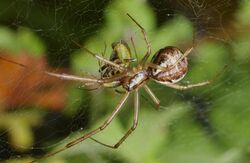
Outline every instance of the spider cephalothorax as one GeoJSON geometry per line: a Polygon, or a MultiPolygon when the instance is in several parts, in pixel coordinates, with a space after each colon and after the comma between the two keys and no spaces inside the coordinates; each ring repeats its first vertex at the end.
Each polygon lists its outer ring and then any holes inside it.
{"type": "Polygon", "coordinates": [[[133,69],[128,72],[125,73],[129,74],[127,76],[123,78],[122,83],[123,88],[130,92],[131,91],[135,90],[136,89],[141,86],[143,86],[143,82],[144,83],[149,79],[149,75],[147,70],[145,70],[135,69],[137,68],[133,69]]]}

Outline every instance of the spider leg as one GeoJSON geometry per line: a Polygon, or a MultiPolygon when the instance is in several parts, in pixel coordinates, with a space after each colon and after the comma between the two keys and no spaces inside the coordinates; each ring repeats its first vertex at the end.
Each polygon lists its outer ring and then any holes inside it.
{"type": "Polygon", "coordinates": [[[138,57],[137,52],[135,47],[135,43],[134,42],[133,37],[129,38],[131,39],[132,46],[135,54],[136,60],[137,63],[138,61],[138,57]]]}
{"type": "Polygon", "coordinates": [[[151,53],[151,45],[149,41],[148,42],[148,37],[146,32],[144,28],[129,14],[127,12],[127,14],[138,27],[140,28],[144,38],[145,42],[147,46],[147,51],[145,55],[141,61],[139,61],[143,64],[145,64],[145,63],[150,55],[151,53]]]}
{"type": "Polygon", "coordinates": [[[113,145],[109,145],[101,142],[98,140],[91,137],[92,140],[104,146],[115,149],[119,147],[128,137],[136,128],[138,123],[138,119],[139,105],[139,95],[138,90],[135,90],[134,99],[134,115],[133,124],[132,126],[124,135],[117,143],[113,145]]]}
{"type": "Polygon", "coordinates": [[[188,49],[187,49],[184,53],[175,63],[172,67],[173,68],[174,67],[181,61],[190,54],[193,49],[193,47],[192,47],[188,49]]]}
{"type": "Polygon", "coordinates": [[[65,80],[83,82],[86,86],[91,85],[97,84],[97,86],[110,87],[110,84],[115,83],[120,83],[120,80],[126,76],[127,74],[126,72],[119,74],[113,76],[108,78],[102,79],[104,78],[99,79],[94,77],[86,77],[71,75],[66,74],[52,73],[54,72],[41,71],[44,73],[51,76],[56,77],[60,79],[65,80]]]}
{"type": "MultiPolygon", "coordinates": [[[[102,77],[103,75],[103,71],[101,69],[102,65],[103,66],[105,65],[101,62],[103,61],[98,60],[99,70],[99,71],[102,77]]],[[[102,57],[105,57],[107,45],[105,41],[104,43],[104,49],[102,53],[101,54],[102,57]]]]}
{"type": "Polygon", "coordinates": [[[123,94],[127,91],[122,91],[122,90],[115,89],[115,92],[119,94],[123,94]]]}
{"type": "Polygon", "coordinates": [[[95,53],[84,47],[77,43],[78,42],[73,41],[74,43],[82,49],[86,51],[86,52],[90,54],[100,61],[110,65],[120,70],[124,70],[125,68],[121,66],[120,65],[113,62],[105,58],[101,55],[95,53]]]}
{"type": "Polygon", "coordinates": [[[86,77],[73,75],[65,74],[56,73],[52,72],[39,70],[35,69],[33,69],[30,67],[20,63],[13,61],[10,60],[2,57],[0,57],[0,60],[5,60],[3,61],[9,62],[13,64],[15,64],[21,67],[29,70],[30,71],[40,72],[47,75],[58,78],[63,80],[67,80],[72,81],[82,82],[86,84],[90,84],[94,83],[99,85],[102,86],[100,85],[106,86],[104,85],[106,82],[108,86],[108,83],[113,83],[111,82],[117,81],[124,77],[125,74],[126,76],[126,73],[122,74],[115,75],[112,77],[105,79],[99,79],[93,76],[91,77],[86,77]]]}
{"type": "Polygon", "coordinates": [[[83,89],[89,91],[93,91],[98,89],[102,86],[100,84],[96,83],[82,83],[84,84],[80,86],[77,88],[83,89]]]}
{"type": "Polygon", "coordinates": [[[156,109],[158,110],[160,106],[160,101],[149,87],[145,84],[144,86],[143,86],[145,90],[149,95],[156,105],[156,109]]]}
{"type": "Polygon", "coordinates": [[[89,82],[102,83],[102,80],[101,79],[85,77],[73,75],[63,74],[56,73],[45,71],[44,73],[50,76],[51,76],[62,79],[63,80],[77,81],[84,82],[89,82]]]}
{"type": "MultiPolygon", "coordinates": [[[[54,152],[47,155],[40,159],[42,159],[47,158],[55,155],[56,154],[61,152],[81,142],[85,140],[98,133],[104,129],[110,124],[113,119],[119,112],[122,108],[124,104],[128,98],[130,92],[126,92],[126,93],[122,98],[119,103],[116,107],[115,109],[105,122],[99,127],[94,130],[91,131],[87,133],[81,137],[75,140],[74,140],[67,144],[62,148],[54,152]]],[[[31,163],[37,162],[39,159],[37,160],[33,160],[31,163]]]]}
{"type": "Polygon", "coordinates": [[[221,72],[224,72],[228,66],[229,65],[225,65],[222,70],[217,73],[212,79],[197,83],[193,84],[181,85],[182,84],[168,83],[159,83],[165,85],[172,88],[180,90],[185,90],[190,89],[196,87],[204,86],[212,83],[223,73],[221,72]]]}
{"type": "Polygon", "coordinates": [[[193,84],[184,85],[171,83],[160,83],[162,84],[175,89],[181,90],[185,90],[190,89],[196,87],[204,86],[209,84],[212,82],[210,81],[203,81],[205,82],[201,82],[193,84]]]}
{"type": "MultiPolygon", "coordinates": [[[[39,72],[41,72],[50,76],[56,77],[64,80],[70,80],[74,81],[87,82],[96,82],[101,83],[101,80],[94,78],[95,77],[90,78],[78,76],[73,75],[63,74],[56,73],[45,71],[41,71],[39,72]]],[[[0,57],[0,59],[10,63],[15,64],[23,68],[30,70],[32,70],[31,68],[23,64],[13,61],[10,60],[2,57],[0,57]]],[[[40,71],[35,69],[32,71],[38,71],[38,72],[40,71]]]]}

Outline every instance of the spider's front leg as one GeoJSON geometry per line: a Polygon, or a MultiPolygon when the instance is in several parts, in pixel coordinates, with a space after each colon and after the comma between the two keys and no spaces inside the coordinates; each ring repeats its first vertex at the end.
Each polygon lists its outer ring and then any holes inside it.
{"type": "Polygon", "coordinates": [[[92,82],[97,83],[101,83],[101,80],[98,79],[93,77],[89,78],[91,77],[85,77],[73,75],[66,74],[62,74],[56,73],[45,71],[45,75],[46,73],[47,75],[55,77],[63,80],[76,81],[87,83],[92,82]]]}
{"type": "MultiPolygon", "coordinates": [[[[41,73],[54,77],[64,80],[72,81],[76,81],[86,83],[101,83],[105,82],[105,81],[100,80],[95,77],[84,77],[75,75],[63,74],[53,72],[37,70],[38,69],[34,69],[25,65],[21,63],[16,62],[2,57],[0,57],[1,60],[17,65],[21,67],[30,71],[40,72],[41,73]]],[[[108,82],[107,80],[106,83],[107,82],[108,82]]]]}
{"type": "Polygon", "coordinates": [[[145,55],[141,61],[140,62],[141,64],[145,64],[147,60],[151,53],[151,45],[149,41],[148,42],[148,37],[146,32],[144,28],[129,14],[127,12],[127,14],[131,19],[131,20],[135,22],[136,25],[140,28],[144,38],[144,40],[147,46],[147,51],[145,55]]]}
{"type": "Polygon", "coordinates": [[[138,119],[139,105],[139,95],[138,90],[135,90],[134,97],[134,115],[133,124],[132,126],[124,135],[116,144],[112,145],[110,145],[103,143],[96,139],[92,138],[91,139],[98,143],[107,147],[115,149],[119,147],[127,138],[136,128],[138,123],[138,119]]]}

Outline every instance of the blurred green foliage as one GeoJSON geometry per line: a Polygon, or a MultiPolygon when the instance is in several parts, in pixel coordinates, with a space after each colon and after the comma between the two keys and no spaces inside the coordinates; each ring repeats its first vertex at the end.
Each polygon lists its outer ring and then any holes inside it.
{"type": "MultiPolygon", "coordinates": [[[[97,163],[101,162],[158,163],[164,162],[175,163],[181,163],[185,162],[196,163],[250,163],[249,147],[250,141],[250,116],[249,99],[250,95],[249,70],[250,35],[249,31],[250,3],[246,0],[242,0],[235,14],[235,19],[231,22],[234,29],[229,40],[210,39],[198,40],[194,52],[189,56],[190,68],[188,75],[184,79],[184,83],[193,83],[213,78],[227,65],[229,66],[216,79],[212,85],[182,92],[152,83],[150,85],[162,103],[161,111],[155,111],[149,101],[143,99],[149,99],[142,90],[139,124],[134,133],[116,150],[112,150],[99,145],[90,140],[85,141],[44,161],[45,162],[90,162],[97,163]]],[[[156,26],[156,19],[152,9],[145,1],[123,0],[110,2],[104,11],[104,24],[97,32],[82,43],[86,47],[92,51],[99,53],[104,51],[105,44],[107,44],[106,57],[111,53],[110,43],[123,39],[129,42],[131,35],[134,39],[137,52],[141,58],[147,49],[139,28],[127,17],[125,13],[129,13],[147,30],[153,53],[164,46],[171,45],[179,47],[184,51],[192,42],[194,29],[191,21],[181,15],[177,15],[172,19],[159,27],[156,26]]],[[[68,89],[68,103],[62,113],[72,118],[83,105],[89,105],[91,110],[90,125],[89,129],[77,131],[73,133],[58,144],[52,150],[62,147],[68,142],[99,126],[105,119],[118,102],[121,96],[116,94],[113,90],[104,90],[100,92],[89,92],[77,89],[73,86],[68,89]]],[[[0,48],[13,52],[26,50],[32,54],[43,54],[46,48],[40,39],[29,30],[23,27],[14,32],[5,27],[0,27],[0,48]]],[[[113,144],[118,141],[130,126],[132,122],[132,102],[128,102],[123,111],[104,132],[94,137],[108,144],[113,144]]],[[[71,68],[77,75],[86,72],[97,75],[98,67],[98,62],[86,53],[80,50],[75,50],[71,57],[71,68]]],[[[0,127],[10,121],[7,125],[8,130],[15,132],[28,125],[22,125],[23,121],[18,122],[19,127],[15,129],[15,123],[19,118],[9,118],[9,113],[0,113],[4,123],[0,121],[0,127]]],[[[28,148],[33,141],[30,129],[25,128],[21,132],[28,137],[27,143],[28,148]]],[[[29,125],[37,124],[44,114],[35,113],[31,116],[37,117],[35,121],[30,120],[29,125]]],[[[26,146],[19,143],[23,137],[18,135],[11,140],[18,146],[26,146]]],[[[25,114],[31,115],[31,111],[27,113],[23,112],[15,115],[26,119],[25,114]]],[[[49,144],[46,148],[52,146],[49,144]]],[[[9,160],[13,162],[18,160],[9,160]]]]}
{"type": "Polygon", "coordinates": [[[43,55],[45,52],[45,47],[41,40],[29,29],[27,28],[21,27],[15,32],[11,30],[6,27],[0,26],[0,45],[1,51],[5,51],[13,54],[22,52],[26,52],[32,55],[39,56],[43,55]]]}

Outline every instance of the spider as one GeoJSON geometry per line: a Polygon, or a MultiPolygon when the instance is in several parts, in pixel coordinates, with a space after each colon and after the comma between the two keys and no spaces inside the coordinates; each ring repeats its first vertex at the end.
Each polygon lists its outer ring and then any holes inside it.
{"type": "MultiPolygon", "coordinates": [[[[209,80],[194,84],[182,85],[176,83],[184,78],[188,70],[188,62],[187,57],[194,47],[188,49],[184,52],[173,46],[167,46],[157,51],[150,62],[146,62],[151,54],[151,45],[145,30],[131,15],[127,13],[127,16],[138,26],[141,31],[147,50],[144,56],[141,60],[137,61],[137,65],[132,68],[131,63],[135,61],[131,55],[130,49],[126,42],[122,41],[111,44],[113,50],[110,59],[106,59],[103,55],[94,53],[82,46],[81,48],[96,58],[101,66],[99,70],[101,77],[99,78],[93,76],[89,77],[75,76],[77,75],[62,74],[45,71],[45,74],[64,80],[68,80],[80,82],[87,86],[104,87],[109,87],[114,88],[121,87],[124,91],[123,96],[113,111],[103,123],[99,127],[68,143],[62,148],[43,157],[43,158],[52,156],[69,148],[87,139],[91,139],[98,143],[110,148],[118,148],[136,128],[138,123],[139,104],[140,105],[138,92],[140,88],[144,89],[158,108],[160,105],[160,101],[146,83],[150,80],[175,89],[182,90],[190,89],[190,88],[203,86],[211,83],[212,80],[209,80]],[[118,142],[113,145],[109,145],[101,142],[91,137],[103,130],[108,126],[121,110],[131,94],[134,94],[134,111],[133,124],[125,134],[121,138],[118,142]]],[[[11,62],[23,67],[28,68],[25,65],[11,61],[11,62]]],[[[38,160],[34,160],[31,162],[35,162],[38,160]]]]}

